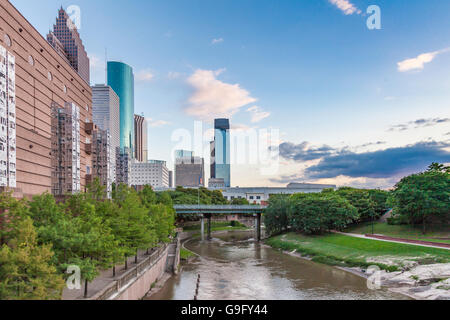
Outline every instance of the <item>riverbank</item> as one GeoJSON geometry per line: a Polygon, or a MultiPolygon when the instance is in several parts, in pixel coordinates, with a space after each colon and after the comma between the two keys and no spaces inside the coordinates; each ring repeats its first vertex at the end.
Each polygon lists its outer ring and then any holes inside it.
{"type": "Polygon", "coordinates": [[[267,239],[266,244],[274,248],[279,249],[291,255],[334,266],[365,278],[371,276],[365,271],[371,266],[377,266],[382,270],[376,274],[380,285],[387,288],[393,292],[400,293],[416,299],[450,299],[450,251],[448,250],[377,241],[368,239],[354,238],[338,234],[333,234],[322,236],[306,236],[291,233],[267,239]]]}

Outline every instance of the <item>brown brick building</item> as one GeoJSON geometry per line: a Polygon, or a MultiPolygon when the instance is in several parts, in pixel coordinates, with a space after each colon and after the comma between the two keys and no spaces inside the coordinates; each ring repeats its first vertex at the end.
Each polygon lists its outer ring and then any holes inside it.
{"type": "Polygon", "coordinates": [[[86,145],[90,146],[92,138],[92,103],[92,92],[89,85],[24,17],[18,11],[8,0],[0,0],[0,46],[4,47],[15,59],[16,138],[16,167],[17,193],[29,196],[52,190],[52,175],[55,171],[52,167],[52,136],[51,131],[52,122],[51,113],[52,105],[64,106],[68,103],[79,106],[80,128],[80,186],[83,191],[86,183],[86,171],[91,169],[91,157],[86,151],[86,145]]]}

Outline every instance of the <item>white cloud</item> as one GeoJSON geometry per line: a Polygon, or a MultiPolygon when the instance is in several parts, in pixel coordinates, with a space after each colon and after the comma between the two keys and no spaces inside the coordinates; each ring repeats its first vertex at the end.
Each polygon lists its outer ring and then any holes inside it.
{"type": "Polygon", "coordinates": [[[138,72],[135,76],[136,80],[140,82],[147,82],[153,80],[154,76],[153,72],[149,69],[145,69],[147,70],[142,70],[138,72]]]}
{"type": "Polygon", "coordinates": [[[351,15],[355,13],[357,14],[361,14],[362,12],[353,4],[348,0],[329,0],[330,3],[334,5],[338,8],[346,15],[351,15]]]}
{"type": "Polygon", "coordinates": [[[404,60],[400,62],[398,62],[398,71],[401,72],[405,72],[415,70],[423,70],[425,65],[426,64],[432,62],[437,55],[447,52],[449,53],[450,49],[448,48],[438,51],[437,51],[426,53],[421,54],[414,58],[404,60]]]}
{"type": "Polygon", "coordinates": [[[193,91],[188,100],[188,105],[185,110],[188,115],[196,117],[202,120],[210,121],[214,119],[223,117],[230,118],[243,107],[257,101],[255,98],[251,97],[250,93],[238,84],[228,84],[217,79],[218,76],[226,70],[222,69],[215,71],[198,69],[187,80],[188,85],[192,87],[193,91]]]}
{"type": "Polygon", "coordinates": [[[270,112],[266,112],[261,109],[261,108],[257,106],[254,106],[247,109],[247,112],[251,113],[251,121],[252,123],[256,123],[261,121],[266,118],[268,118],[271,114],[270,112]]]}
{"type": "Polygon", "coordinates": [[[172,80],[177,79],[181,77],[181,73],[177,72],[173,72],[171,71],[167,74],[167,78],[172,80]]]}
{"type": "Polygon", "coordinates": [[[168,125],[172,124],[171,123],[167,121],[163,120],[155,120],[151,118],[146,118],[146,120],[149,126],[154,128],[158,127],[162,127],[168,125]]]}
{"type": "Polygon", "coordinates": [[[214,45],[217,44],[224,42],[224,39],[223,38],[219,38],[217,39],[213,39],[211,43],[212,44],[214,45]]]}

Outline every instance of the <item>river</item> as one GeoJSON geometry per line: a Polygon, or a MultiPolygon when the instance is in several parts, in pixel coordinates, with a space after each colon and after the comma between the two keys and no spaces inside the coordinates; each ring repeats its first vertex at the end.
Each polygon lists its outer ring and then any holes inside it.
{"type": "Polygon", "coordinates": [[[395,294],[383,289],[374,291],[367,288],[366,280],[348,272],[329,266],[316,263],[288,255],[282,253],[265,245],[253,242],[253,232],[230,232],[222,234],[217,234],[211,242],[196,240],[191,240],[185,243],[185,247],[200,256],[183,265],[181,274],[168,280],[164,287],[158,292],[151,296],[150,300],[193,300],[199,273],[201,278],[198,300],[336,300],[361,299],[365,300],[394,299],[407,299],[403,296],[395,294]]]}

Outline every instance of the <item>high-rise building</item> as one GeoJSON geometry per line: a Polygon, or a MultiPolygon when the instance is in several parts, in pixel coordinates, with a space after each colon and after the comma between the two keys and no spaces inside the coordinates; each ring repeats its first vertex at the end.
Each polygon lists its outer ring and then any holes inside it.
{"type": "Polygon", "coordinates": [[[54,122],[51,116],[53,106],[64,108],[67,103],[79,106],[80,156],[80,167],[76,166],[78,180],[78,167],[80,175],[80,189],[84,190],[86,180],[85,177],[91,166],[91,155],[86,152],[91,138],[92,112],[92,92],[90,86],[68,62],[23,16],[9,1],[1,1],[0,10],[0,47],[4,49],[0,59],[0,94],[0,108],[4,108],[0,121],[0,178],[3,170],[3,182],[0,189],[11,188],[16,197],[27,197],[52,191],[57,168],[53,165],[52,126],[54,122]],[[5,177],[9,178],[9,185],[5,185],[5,177]],[[16,178],[16,187],[13,182],[14,174],[16,178]],[[8,62],[7,72],[3,72],[7,63],[8,62]],[[4,151],[8,152],[6,159],[4,151]],[[6,168],[9,174],[4,174],[6,168]]]}
{"type": "Polygon", "coordinates": [[[169,188],[173,188],[173,171],[169,171],[169,188]]]}
{"type": "Polygon", "coordinates": [[[138,161],[143,162],[148,162],[148,149],[147,145],[148,141],[147,136],[147,127],[146,120],[144,116],[134,115],[134,126],[135,148],[135,157],[138,161]]]}
{"type": "Polygon", "coordinates": [[[155,188],[169,188],[170,185],[169,180],[169,172],[166,161],[154,160],[150,160],[146,162],[139,162],[135,161],[131,164],[132,168],[131,173],[131,185],[137,187],[149,185],[155,188]]]}
{"type": "Polygon", "coordinates": [[[116,159],[112,157],[112,153],[111,136],[108,130],[103,130],[99,128],[95,128],[93,135],[92,170],[92,178],[98,178],[101,185],[105,187],[108,198],[110,198],[112,193],[112,183],[115,182],[115,173],[116,159]]]}
{"type": "Polygon", "coordinates": [[[58,16],[52,32],[47,35],[47,41],[54,47],[56,51],[66,59],[70,64],[89,85],[90,81],[90,64],[88,56],[76,27],[68,15],[62,7],[58,12],[58,16]]]}
{"type": "Polygon", "coordinates": [[[174,154],[175,158],[176,159],[180,158],[184,158],[193,157],[194,155],[195,154],[191,151],[183,150],[175,150],[174,154]]]}
{"type": "Polygon", "coordinates": [[[107,62],[107,73],[108,85],[113,89],[120,99],[120,147],[123,151],[126,147],[132,151],[131,156],[134,157],[134,78],[133,69],[127,64],[120,62],[107,62]]]}
{"type": "Polygon", "coordinates": [[[228,119],[215,119],[215,131],[214,142],[211,143],[211,178],[216,179],[223,179],[226,187],[230,187],[231,185],[230,145],[230,124],[228,119]]]}
{"type": "Polygon", "coordinates": [[[80,120],[80,108],[72,103],[65,103],[64,108],[53,102],[52,111],[52,149],[51,153],[52,157],[52,167],[54,171],[52,178],[52,194],[58,197],[62,197],[68,194],[75,194],[81,192],[81,175],[80,120]]]}
{"type": "MultiPolygon", "coordinates": [[[[116,151],[120,146],[120,101],[118,96],[110,86],[106,85],[96,85],[92,87],[92,98],[93,102],[92,109],[94,123],[99,129],[108,131],[110,135],[111,159],[116,159],[116,151]]],[[[114,163],[113,168],[113,174],[112,178],[115,182],[116,170],[116,166],[114,163]]]]}
{"type": "Polygon", "coordinates": [[[116,184],[124,184],[130,186],[131,184],[132,162],[132,153],[130,149],[126,148],[122,149],[118,148],[116,151],[116,184]]]}
{"type": "Polygon", "coordinates": [[[176,158],[175,167],[175,186],[178,187],[179,186],[189,188],[193,188],[201,186],[205,186],[205,181],[204,158],[191,156],[189,157],[176,158]]]}

